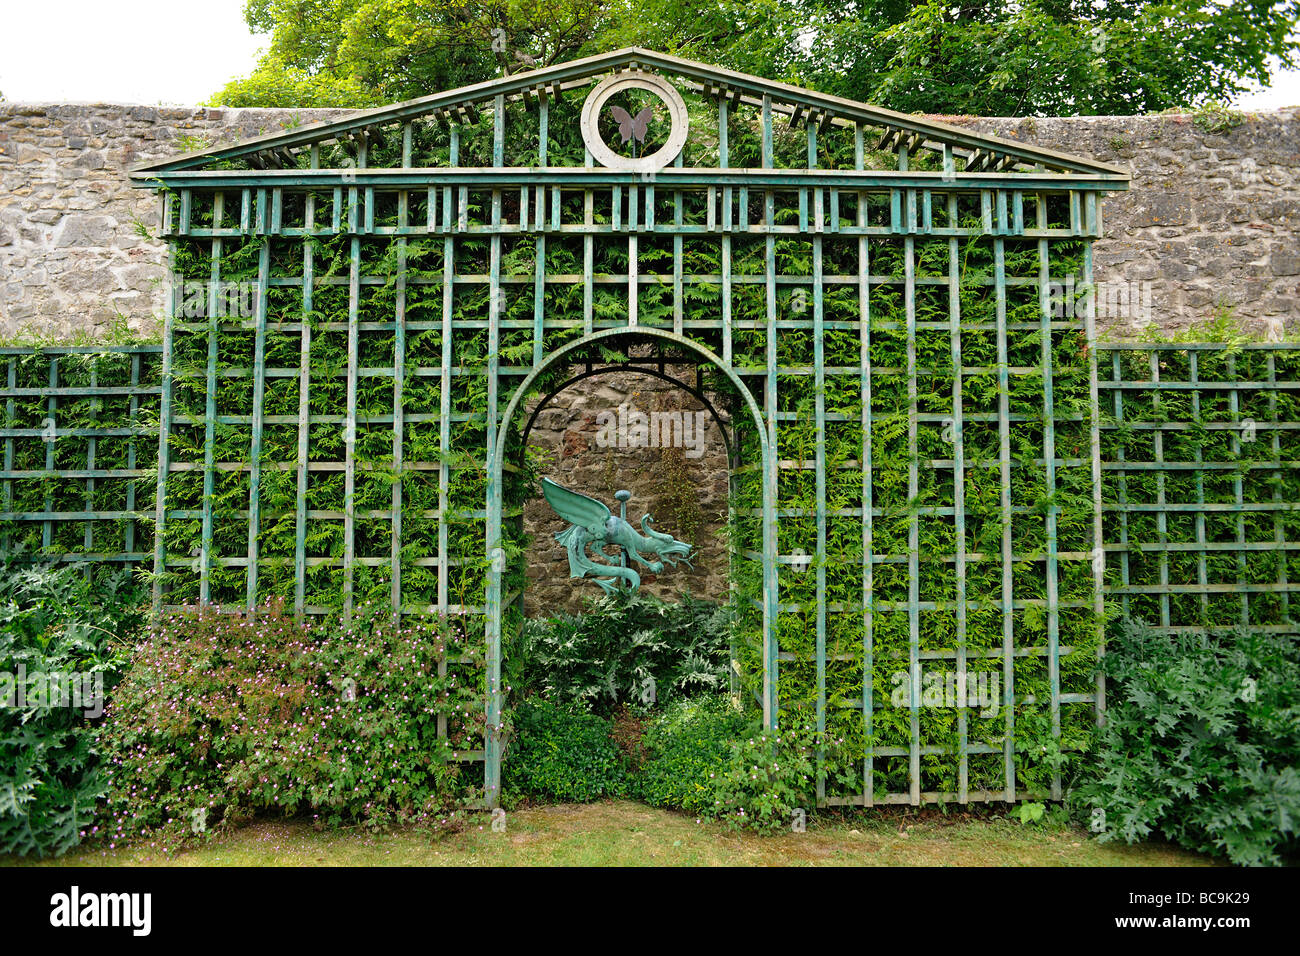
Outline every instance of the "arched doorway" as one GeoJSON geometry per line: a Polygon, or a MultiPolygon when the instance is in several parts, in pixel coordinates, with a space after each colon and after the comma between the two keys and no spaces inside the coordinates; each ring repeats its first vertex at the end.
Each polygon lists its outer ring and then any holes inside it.
{"type": "Polygon", "coordinates": [[[537,365],[512,394],[496,428],[489,431],[486,521],[488,554],[490,562],[486,597],[487,695],[486,706],[485,793],[488,804],[495,807],[500,797],[501,728],[504,693],[501,684],[501,658],[503,607],[503,576],[506,560],[503,544],[503,480],[506,461],[512,449],[512,431],[528,398],[539,390],[539,384],[557,371],[581,363],[584,355],[599,345],[609,346],[618,341],[650,341],[672,346],[697,363],[716,370],[741,401],[752,420],[759,447],[759,465],[763,475],[762,524],[762,644],[763,678],[762,702],[764,726],[775,728],[777,716],[776,697],[777,667],[776,626],[777,598],[775,489],[776,459],[769,437],[769,426],[755,397],[737,373],[714,352],[687,337],[668,330],[635,326],[594,332],[560,348],[537,365]]]}
{"type": "MultiPolygon", "coordinates": [[[[654,528],[690,545],[692,557],[659,573],[640,567],[639,595],[676,603],[686,598],[726,604],[734,591],[729,558],[734,537],[730,523],[735,480],[732,476],[745,454],[756,461],[746,435],[733,435],[733,421],[752,432],[752,419],[737,396],[701,363],[659,364],[658,346],[647,342],[625,357],[629,360],[571,368],[564,381],[531,396],[521,414],[522,433],[511,441],[521,442],[528,483],[540,475],[617,507],[622,498],[609,498],[617,490],[626,491],[629,519],[636,525],[644,513],[653,517],[654,528]]],[[[503,588],[525,621],[540,615],[581,614],[598,594],[597,587],[572,578],[567,548],[555,539],[569,526],[542,496],[531,496],[518,503],[507,490],[506,537],[514,531],[522,557],[523,588],[512,587],[516,576],[507,578],[503,588]]],[[[507,684],[518,685],[511,670],[510,627],[504,628],[503,671],[507,684]]],[[[608,552],[619,559],[619,547],[608,552]]]]}

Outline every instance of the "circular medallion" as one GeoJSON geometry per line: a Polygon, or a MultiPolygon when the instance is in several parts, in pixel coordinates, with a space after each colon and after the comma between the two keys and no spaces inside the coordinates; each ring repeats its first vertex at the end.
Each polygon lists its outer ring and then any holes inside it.
{"type": "MultiPolygon", "coordinates": [[[[608,168],[638,172],[649,172],[663,168],[675,159],[685,144],[688,132],[688,120],[685,103],[677,89],[659,76],[639,71],[629,71],[608,77],[600,82],[587,97],[581,115],[581,131],[585,145],[597,162],[608,168]],[[626,90],[645,90],[657,96],[667,108],[671,126],[666,142],[649,155],[628,157],[615,152],[603,139],[599,130],[601,112],[611,97],[626,90]]],[[[634,149],[645,140],[651,116],[649,106],[633,117],[620,107],[612,107],[613,113],[619,124],[619,132],[625,143],[630,143],[634,149]]]]}

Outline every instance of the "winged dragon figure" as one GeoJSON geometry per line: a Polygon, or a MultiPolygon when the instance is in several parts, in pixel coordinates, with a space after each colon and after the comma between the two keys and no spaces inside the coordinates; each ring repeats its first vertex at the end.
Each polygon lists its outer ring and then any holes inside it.
{"type": "Polygon", "coordinates": [[[653,573],[661,573],[666,563],[675,568],[680,561],[690,567],[691,546],[653,528],[653,518],[647,513],[641,518],[641,533],[623,517],[613,514],[605,504],[584,494],[570,490],[547,478],[541,478],[543,495],[555,512],[571,526],[555,535],[557,541],[566,546],[572,578],[590,577],[608,594],[613,594],[623,583],[631,593],[639,589],[640,575],[634,568],[614,563],[598,563],[588,556],[587,549],[590,544],[595,554],[609,562],[619,559],[604,552],[605,545],[620,545],[625,555],[653,573]]]}

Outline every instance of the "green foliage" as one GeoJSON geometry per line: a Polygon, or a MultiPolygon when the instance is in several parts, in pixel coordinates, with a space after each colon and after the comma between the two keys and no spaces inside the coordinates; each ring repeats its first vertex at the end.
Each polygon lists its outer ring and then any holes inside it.
{"type": "Polygon", "coordinates": [[[774,734],[760,731],[756,715],[743,714],[729,697],[717,694],[676,701],[646,717],[639,747],[639,760],[634,767],[615,742],[613,722],[573,704],[559,704],[533,697],[519,704],[514,717],[514,733],[502,768],[507,795],[554,801],[584,802],[610,796],[632,796],[654,805],[723,821],[732,828],[770,833],[790,828],[798,810],[810,815],[815,805],[815,750],[819,737],[811,723],[791,721],[791,727],[774,734]]]}
{"type": "Polygon", "coordinates": [[[772,833],[789,829],[798,811],[810,816],[815,804],[816,749],[821,738],[811,721],[800,720],[798,715],[786,715],[786,726],[775,732],[761,732],[736,742],[715,787],[715,803],[711,814],[733,828],[772,833]]]}
{"type": "Polygon", "coordinates": [[[1223,134],[1242,125],[1246,120],[1245,114],[1228,106],[1221,102],[1210,102],[1197,109],[1193,115],[1193,122],[1205,132],[1213,134],[1223,134]]]}
{"type": "Polygon", "coordinates": [[[823,64],[811,72],[829,91],[865,99],[905,111],[993,115],[1124,115],[1156,111],[1172,106],[1230,99],[1253,82],[1267,83],[1270,54],[1292,65],[1300,46],[1293,32],[1298,6],[1291,0],[1255,3],[1197,2],[1190,0],[1031,0],[1015,3],[952,4],[938,0],[870,0],[851,15],[836,15],[831,3],[813,3],[827,14],[827,29],[820,31],[809,52],[823,64]]]}
{"type": "Polygon", "coordinates": [[[736,742],[748,737],[756,730],[753,719],[745,715],[725,696],[710,695],[671,703],[648,719],[641,741],[644,756],[632,779],[635,794],[650,805],[679,809],[697,815],[713,815],[718,802],[718,789],[736,742]]]}
{"type": "Polygon", "coordinates": [[[1037,823],[1043,820],[1046,810],[1046,805],[1040,802],[1025,801],[1019,805],[1019,820],[1022,825],[1027,825],[1037,823]]]}
{"type": "Polygon", "coordinates": [[[611,721],[570,704],[559,704],[546,699],[534,698],[521,702],[514,714],[514,733],[503,762],[503,785],[508,795],[564,802],[588,802],[603,798],[624,796],[627,792],[627,759],[613,739],[611,721]]]}
{"type": "Polygon", "coordinates": [[[506,72],[558,62],[576,56],[605,15],[607,5],[599,0],[469,0],[465,2],[390,0],[318,0],[306,6],[297,0],[247,0],[244,17],[253,31],[273,34],[270,48],[249,77],[233,81],[211,101],[218,106],[371,106],[469,84],[506,72]]]}
{"type": "Polygon", "coordinates": [[[141,622],[142,595],[126,571],[25,564],[6,556],[0,568],[0,853],[58,855],[78,844],[92,817],[94,805],[103,790],[94,726],[104,703],[98,694],[113,688],[130,653],[130,637],[141,622]],[[70,700],[56,700],[48,692],[49,680],[56,679],[70,700]],[[69,694],[72,675],[76,675],[79,699],[69,694]],[[48,690],[38,697],[37,685],[48,690]],[[21,677],[23,697],[17,696],[21,677]]]}
{"type": "Polygon", "coordinates": [[[251,76],[231,83],[212,100],[234,106],[363,106],[401,100],[630,45],[646,47],[909,112],[1000,115],[1131,114],[1229,101],[1253,83],[1268,83],[1271,57],[1283,68],[1297,65],[1296,0],[1203,3],[1191,0],[1048,0],[955,4],[941,0],[868,0],[848,6],[832,0],[755,0],[701,5],[690,0],[478,0],[466,4],[434,0],[320,0],[305,7],[295,0],[248,0],[245,14],[251,28],[272,34],[272,46],[251,76]]]}
{"type": "Polygon", "coordinates": [[[528,621],[505,654],[511,689],[517,693],[538,694],[554,702],[584,705],[601,714],[609,714],[621,703],[647,704],[719,690],[728,686],[730,615],[725,608],[688,597],[680,603],[668,603],[651,596],[614,595],[592,600],[585,613],[528,621]]]}
{"type": "Polygon", "coordinates": [[[790,829],[800,811],[806,818],[816,805],[815,780],[818,742],[824,739],[812,721],[800,720],[798,715],[786,715],[786,726],[775,734],[761,729],[757,715],[743,713],[728,696],[712,695],[671,705],[650,718],[641,742],[645,756],[632,778],[633,793],[652,805],[678,809],[709,819],[720,819],[733,829],[772,833],[790,829]]]}
{"type": "Polygon", "coordinates": [[[110,757],[108,806],[95,831],[112,842],[150,838],[169,851],[199,833],[264,814],[289,816],[309,813],[324,825],[447,824],[450,809],[466,790],[461,778],[461,755],[482,740],[481,683],[438,673],[442,658],[475,659],[477,651],[454,626],[441,619],[408,620],[397,628],[387,607],[363,607],[349,625],[299,623],[271,605],[249,614],[222,614],[208,607],[170,615],[152,627],[110,703],[101,743],[110,757]]]}
{"type": "Polygon", "coordinates": [[[1237,630],[1218,639],[1195,632],[1163,634],[1138,621],[1126,621],[1119,627],[1103,661],[1109,679],[1107,721],[1100,739],[1095,779],[1080,789],[1081,802],[1105,812],[1099,839],[1136,842],[1157,834],[1194,850],[1222,854],[1238,865],[1278,864],[1295,857],[1300,844],[1300,648],[1292,636],[1237,630]]]}

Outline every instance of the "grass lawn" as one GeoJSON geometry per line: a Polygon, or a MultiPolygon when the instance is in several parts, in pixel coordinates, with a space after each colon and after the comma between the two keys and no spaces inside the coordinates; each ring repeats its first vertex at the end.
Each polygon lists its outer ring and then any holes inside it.
{"type": "MultiPolygon", "coordinates": [[[[473,819],[482,822],[461,833],[434,834],[416,829],[377,834],[351,830],[317,831],[307,822],[262,822],[214,837],[211,843],[167,860],[147,847],[81,850],[51,863],[59,865],[306,866],[443,865],[449,866],[710,865],[1190,866],[1214,865],[1210,859],[1163,844],[1129,846],[1096,843],[1080,830],[1054,824],[1026,826],[999,814],[978,819],[962,812],[911,814],[869,811],[852,816],[808,820],[808,832],[767,837],[731,832],[725,826],[627,801],[608,801],[595,804],[550,806],[510,812],[505,833],[492,833],[486,814],[473,819]]],[[[1,857],[5,864],[25,862],[1,857]]]]}

